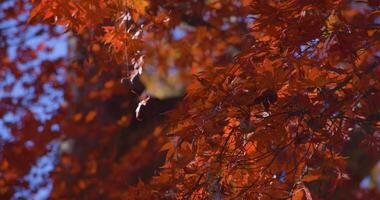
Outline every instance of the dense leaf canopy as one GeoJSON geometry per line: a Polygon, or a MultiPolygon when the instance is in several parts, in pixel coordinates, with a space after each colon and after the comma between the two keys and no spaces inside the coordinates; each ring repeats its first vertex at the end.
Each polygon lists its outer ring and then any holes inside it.
{"type": "Polygon", "coordinates": [[[9,133],[0,135],[0,197],[5,199],[39,197],[41,190],[47,190],[50,199],[326,199],[380,199],[379,187],[380,115],[380,0],[188,0],[79,0],[75,1],[59,0],[0,0],[0,128],[9,133]],[[50,160],[49,171],[41,175],[37,170],[48,166],[41,164],[43,158],[50,160]],[[66,53],[54,56],[54,52],[66,44],[66,53]],[[52,40],[64,40],[51,45],[52,40]],[[363,179],[370,182],[365,186],[363,179]]]}

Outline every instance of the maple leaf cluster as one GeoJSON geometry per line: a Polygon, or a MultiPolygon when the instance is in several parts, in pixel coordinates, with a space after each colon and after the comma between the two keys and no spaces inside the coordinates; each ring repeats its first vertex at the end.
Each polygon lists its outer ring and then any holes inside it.
{"type": "MultiPolygon", "coordinates": [[[[35,73],[32,86],[36,87],[35,97],[27,102],[1,98],[0,113],[4,118],[6,111],[18,108],[24,109],[20,122],[11,124],[12,140],[1,142],[0,173],[0,197],[11,198],[17,192],[15,188],[30,188],[31,184],[19,178],[26,175],[38,158],[49,152],[48,146],[56,145],[54,166],[50,176],[53,186],[49,198],[56,199],[281,199],[375,199],[380,197],[379,190],[359,186],[364,177],[368,175],[380,158],[380,82],[379,54],[380,46],[380,2],[375,0],[361,1],[337,0],[201,0],[191,1],[169,0],[82,0],[78,1],[48,0],[27,1],[18,0],[20,9],[5,9],[4,21],[12,20],[29,11],[28,26],[25,17],[22,22],[28,27],[40,25],[48,28],[42,31],[53,37],[60,37],[53,27],[64,26],[69,35],[67,39],[71,51],[63,58],[38,64],[41,72],[20,70],[23,64],[37,59],[37,54],[50,49],[40,44],[37,49],[19,47],[17,59],[9,59],[7,42],[3,43],[1,73],[13,73],[17,80],[25,73],[35,73]],[[38,101],[49,83],[63,92],[64,100],[49,118],[41,121],[28,105],[38,101]],[[58,68],[65,72],[64,81],[59,81],[58,68]],[[51,134],[57,129],[47,127],[59,127],[59,134],[51,134]]],[[[9,38],[9,33],[3,33],[0,26],[0,37],[9,38]]],[[[18,34],[25,34],[19,26],[18,34]]]]}

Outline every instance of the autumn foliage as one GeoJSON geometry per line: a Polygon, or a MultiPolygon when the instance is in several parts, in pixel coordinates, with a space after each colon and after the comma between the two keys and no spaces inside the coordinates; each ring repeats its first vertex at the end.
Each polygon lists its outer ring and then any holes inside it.
{"type": "Polygon", "coordinates": [[[380,0],[189,0],[77,0],[15,0],[1,1],[0,34],[0,92],[19,87],[29,88],[30,96],[0,95],[0,127],[5,124],[13,139],[0,138],[0,199],[34,198],[19,192],[27,190],[33,196],[50,183],[49,198],[54,199],[300,199],[380,199],[379,182],[380,170],[373,170],[380,158],[380,0]],[[52,167],[37,187],[26,178],[41,157],[47,155],[52,159],[52,167]],[[46,58],[57,46],[48,46],[45,41],[65,36],[69,52],[56,58],[46,58]],[[48,38],[29,47],[24,41],[43,34],[48,38]],[[375,177],[372,183],[378,185],[365,188],[360,184],[366,176],[375,177]],[[44,104],[43,98],[56,106],[51,111],[44,104]],[[24,80],[24,76],[34,77],[20,86],[17,80],[24,80]],[[17,117],[7,121],[8,113],[18,113],[17,117]],[[41,120],[41,110],[49,115],[41,120]],[[11,35],[21,40],[15,43],[11,35]],[[58,91],[60,97],[50,97],[58,91]],[[15,57],[9,55],[16,48],[15,57]],[[9,21],[18,21],[14,27],[9,21]],[[8,28],[1,24],[11,24],[8,28]]]}

